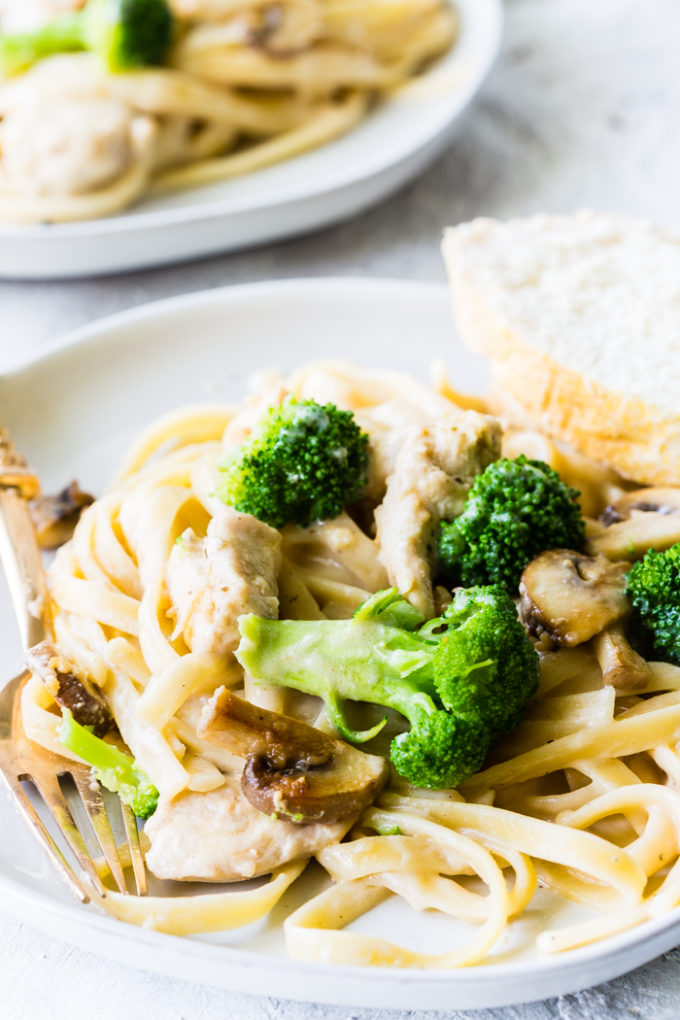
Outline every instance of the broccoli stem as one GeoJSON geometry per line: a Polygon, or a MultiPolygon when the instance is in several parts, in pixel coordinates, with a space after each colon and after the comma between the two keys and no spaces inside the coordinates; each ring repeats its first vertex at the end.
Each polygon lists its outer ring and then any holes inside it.
{"type": "Polygon", "coordinates": [[[98,779],[106,789],[118,794],[121,800],[130,806],[139,817],[148,818],[156,808],[158,797],[158,792],[144,772],[138,768],[133,758],[96,736],[88,728],[77,723],[69,710],[63,709],[59,738],[62,744],[69,750],[94,768],[98,779]]]}
{"type": "Polygon", "coordinates": [[[87,48],[83,30],[83,20],[80,13],[67,13],[56,18],[35,32],[0,36],[0,70],[7,76],[22,72],[42,58],[58,53],[72,51],[82,50],[87,48]]]}
{"type": "Polygon", "coordinates": [[[368,702],[395,709],[415,725],[424,716],[437,711],[432,673],[433,646],[418,639],[415,634],[371,620],[315,621],[313,628],[308,621],[269,620],[250,614],[240,618],[239,624],[242,640],[237,651],[238,660],[252,676],[275,685],[287,687],[322,698],[334,723],[343,735],[352,740],[368,740],[383,724],[361,733],[359,739],[346,722],[341,704],[344,700],[368,702]]]}
{"type": "Polygon", "coordinates": [[[380,729],[382,724],[362,733],[352,730],[344,716],[344,700],[366,702],[394,709],[409,720],[411,729],[392,738],[389,757],[397,771],[415,785],[435,789],[457,786],[480,768],[492,744],[518,724],[538,682],[538,657],[518,618],[513,600],[501,587],[493,586],[459,590],[442,616],[426,624],[395,589],[378,592],[359,607],[351,621],[279,621],[247,615],[238,619],[242,639],[235,656],[255,679],[322,697],[339,732],[350,741],[366,740],[380,729]]]}
{"type": "Polygon", "coordinates": [[[97,737],[87,728],[76,722],[71,712],[65,708],[60,733],[60,740],[70,751],[86,761],[98,770],[104,772],[110,770],[116,772],[122,781],[130,785],[135,785],[138,780],[138,775],[132,758],[114,746],[97,737]]]}
{"type": "Polygon", "coordinates": [[[0,73],[6,76],[20,73],[42,58],[58,53],[76,50],[88,50],[96,54],[110,72],[117,72],[164,63],[172,38],[173,16],[166,0],[89,0],[80,11],[58,16],[34,32],[0,36],[0,73]]]}
{"type": "Polygon", "coordinates": [[[421,628],[425,621],[424,615],[401,595],[395,587],[379,591],[369,598],[356,609],[353,615],[353,619],[372,619],[393,627],[398,627],[408,631],[413,631],[421,628]]]}

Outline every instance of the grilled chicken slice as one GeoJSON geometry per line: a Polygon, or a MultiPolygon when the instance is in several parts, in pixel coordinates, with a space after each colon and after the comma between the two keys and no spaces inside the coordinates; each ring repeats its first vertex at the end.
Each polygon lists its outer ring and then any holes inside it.
{"type": "Polygon", "coordinates": [[[497,421],[474,411],[467,411],[444,421],[411,429],[406,432],[387,485],[384,501],[375,513],[380,560],[386,567],[390,582],[429,619],[435,614],[431,573],[436,529],[442,520],[451,520],[460,514],[475,477],[500,456],[501,428],[497,421]]]}
{"type": "Polygon", "coordinates": [[[4,172],[11,186],[25,194],[60,196],[78,195],[104,187],[127,171],[134,157],[133,126],[133,113],[125,104],[109,98],[67,99],[51,101],[49,90],[41,101],[18,106],[8,111],[2,123],[2,163],[4,172]]]}
{"type": "Polygon", "coordinates": [[[194,653],[229,656],[239,643],[238,616],[249,613],[269,618],[278,617],[278,576],[281,558],[281,538],[279,532],[248,514],[242,514],[227,506],[219,508],[208,526],[206,538],[199,538],[190,528],[183,534],[171,552],[166,569],[166,582],[172,606],[176,635],[182,634],[187,645],[194,653]]]}
{"type": "Polygon", "coordinates": [[[274,819],[258,810],[244,796],[239,775],[228,776],[224,786],[206,793],[186,792],[171,800],[161,798],[157,810],[144,826],[151,843],[145,860],[153,874],[162,879],[214,882],[231,882],[265,875],[286,862],[311,856],[327,846],[339,842],[352,824],[353,817],[331,824],[298,825],[289,821],[274,819]]]}

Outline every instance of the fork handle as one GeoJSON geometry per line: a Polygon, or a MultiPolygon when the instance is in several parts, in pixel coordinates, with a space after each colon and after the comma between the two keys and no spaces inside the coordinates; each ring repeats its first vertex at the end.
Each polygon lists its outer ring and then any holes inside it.
{"type": "Polygon", "coordinates": [[[24,651],[46,638],[48,605],[47,591],[43,563],[27,501],[22,496],[17,488],[0,488],[0,561],[5,572],[24,651]]]}

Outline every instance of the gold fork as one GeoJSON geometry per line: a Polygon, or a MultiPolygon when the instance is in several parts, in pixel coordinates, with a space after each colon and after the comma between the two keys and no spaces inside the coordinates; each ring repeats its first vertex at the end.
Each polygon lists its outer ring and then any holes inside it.
{"type": "MultiPolygon", "coordinates": [[[[94,897],[105,910],[107,891],[98,868],[76,823],[58,780],[69,776],[76,787],[112,877],[121,893],[128,893],[124,871],[102,794],[90,768],[54,753],[30,741],[24,732],[20,710],[21,690],[31,674],[25,669],[0,691],[0,777],[29,827],[73,893],[84,903],[94,897]],[[82,870],[82,875],[77,874],[60,849],[22,786],[22,781],[30,781],[37,790],[82,870]]],[[[43,564],[27,502],[41,493],[39,479],[16,450],[7,431],[0,424],[0,562],[4,569],[18,624],[24,653],[52,634],[43,564]]],[[[135,816],[128,806],[119,801],[137,895],[145,895],[147,891],[146,873],[135,816]]]]}

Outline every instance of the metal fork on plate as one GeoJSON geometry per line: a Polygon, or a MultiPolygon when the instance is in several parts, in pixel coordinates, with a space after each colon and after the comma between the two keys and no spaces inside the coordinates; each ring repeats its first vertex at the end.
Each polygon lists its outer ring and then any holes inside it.
{"type": "MultiPolygon", "coordinates": [[[[56,754],[29,740],[24,732],[20,712],[21,690],[31,674],[25,669],[0,690],[0,777],[30,829],[74,894],[83,902],[90,900],[94,891],[98,903],[106,909],[107,889],[68,804],[60,782],[65,776],[72,779],[116,886],[123,894],[128,892],[124,871],[101,791],[89,767],[56,754]],[[79,875],[61,851],[22,785],[28,780],[37,790],[82,870],[79,875]]],[[[50,635],[51,628],[43,564],[27,502],[40,494],[39,479],[14,447],[7,431],[0,424],[0,562],[4,569],[19,628],[24,652],[50,635]]],[[[135,816],[128,806],[119,801],[137,895],[147,893],[146,873],[135,816]]]]}

